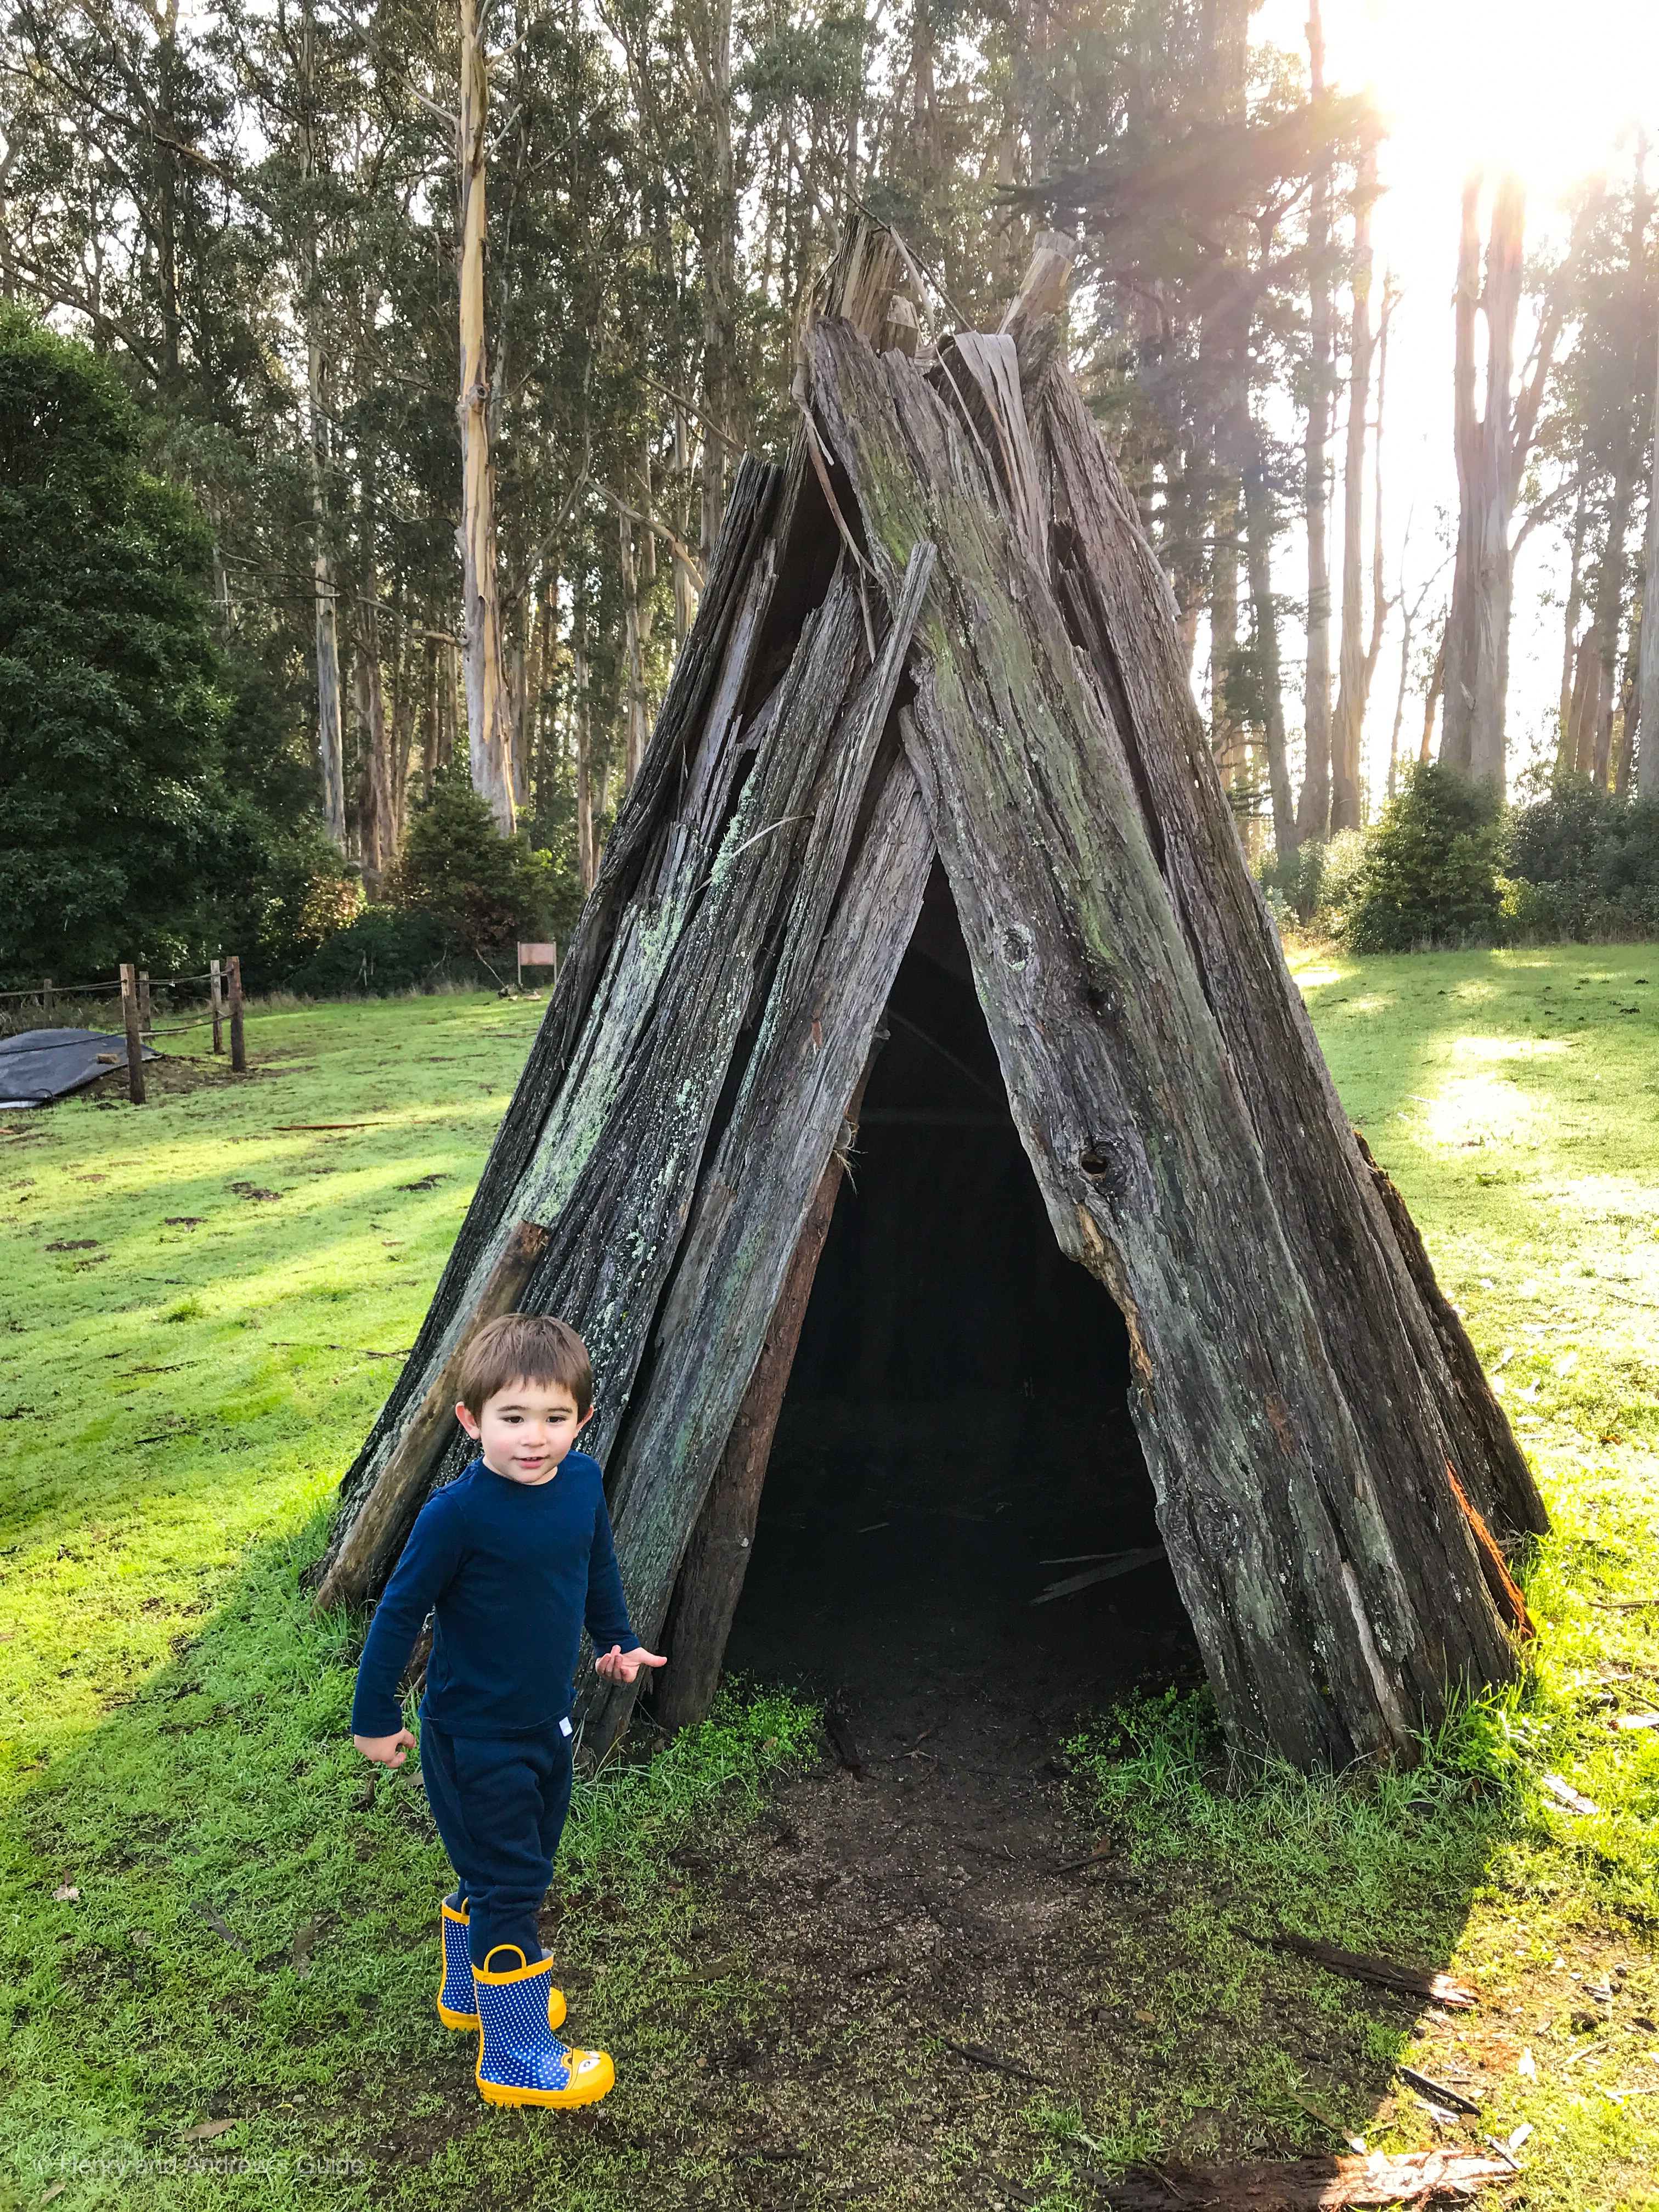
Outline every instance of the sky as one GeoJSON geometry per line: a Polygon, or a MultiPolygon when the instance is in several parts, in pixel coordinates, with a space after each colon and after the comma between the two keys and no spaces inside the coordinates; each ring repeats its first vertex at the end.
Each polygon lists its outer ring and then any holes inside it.
{"type": "MultiPolygon", "coordinates": [[[[1455,526],[1456,487],[1451,444],[1452,299],[1462,184],[1470,167],[1517,169],[1528,189],[1528,249],[1566,234],[1560,202],[1578,181],[1613,161],[1633,124],[1643,123],[1659,144],[1659,0],[1323,0],[1328,82],[1346,91],[1373,88],[1389,131],[1381,158],[1386,191],[1373,218],[1378,278],[1389,268],[1402,294],[1391,325],[1384,445],[1384,531],[1392,592],[1408,515],[1413,533],[1404,567],[1410,594],[1441,558],[1431,544],[1437,507],[1455,526]]],[[[1567,556],[1559,534],[1540,527],[1526,546],[1516,574],[1509,723],[1511,788],[1531,754],[1553,743],[1561,655],[1561,612],[1547,599],[1564,580],[1567,556]]],[[[1374,793],[1380,793],[1399,674],[1400,628],[1392,617],[1374,683],[1365,738],[1374,793]]],[[[1252,24],[1254,39],[1305,53],[1306,0],[1263,0],[1252,24]]],[[[1291,532],[1280,589],[1305,595],[1305,550],[1291,532]]],[[[1421,735],[1421,700],[1407,702],[1401,745],[1421,735]]],[[[1340,575],[1340,495],[1332,508],[1332,567],[1340,575]]],[[[1301,658],[1300,637],[1285,640],[1287,667],[1301,658]]],[[[1364,538],[1369,565],[1371,525],[1368,510],[1364,538]]]]}

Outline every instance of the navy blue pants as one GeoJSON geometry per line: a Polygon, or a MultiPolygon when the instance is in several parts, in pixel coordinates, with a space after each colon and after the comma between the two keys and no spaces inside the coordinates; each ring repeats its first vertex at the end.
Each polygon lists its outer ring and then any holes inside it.
{"type": "Polygon", "coordinates": [[[429,1807],[469,1908],[469,1953],[474,1966],[483,1966],[490,1949],[500,1944],[516,1944],[529,1964],[541,1957],[537,1921],[570,1803],[573,1778],[571,1739],[557,1722],[532,1735],[489,1740],[453,1737],[423,1716],[419,1754],[429,1807]]]}

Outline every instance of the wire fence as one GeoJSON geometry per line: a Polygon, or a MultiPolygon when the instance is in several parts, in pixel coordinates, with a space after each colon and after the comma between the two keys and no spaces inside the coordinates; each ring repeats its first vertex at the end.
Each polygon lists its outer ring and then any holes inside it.
{"type": "MultiPolygon", "coordinates": [[[[121,1035],[121,981],[118,975],[112,979],[95,978],[83,982],[64,983],[45,977],[40,983],[0,990],[0,1037],[45,1028],[66,1027],[94,1029],[121,1035]]],[[[164,1015],[177,1015],[191,997],[198,994],[204,1006],[209,1002],[213,976],[211,971],[159,977],[144,975],[141,977],[144,1036],[175,1035],[200,1025],[196,1020],[158,1029],[150,1018],[152,1003],[158,994],[169,1001],[161,1008],[164,1015]]]]}

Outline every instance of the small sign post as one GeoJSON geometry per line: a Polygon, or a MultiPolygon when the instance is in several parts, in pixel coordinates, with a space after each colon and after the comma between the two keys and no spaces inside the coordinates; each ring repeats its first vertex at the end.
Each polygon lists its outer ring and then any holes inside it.
{"type": "Polygon", "coordinates": [[[520,989],[523,989],[523,970],[526,966],[551,967],[556,975],[558,961],[556,944],[520,942],[517,945],[518,982],[520,989]]]}
{"type": "Polygon", "coordinates": [[[143,1052],[138,974],[133,963],[122,963],[119,969],[129,1078],[129,1094],[131,1103],[141,1106],[146,1103],[143,1052]]]}

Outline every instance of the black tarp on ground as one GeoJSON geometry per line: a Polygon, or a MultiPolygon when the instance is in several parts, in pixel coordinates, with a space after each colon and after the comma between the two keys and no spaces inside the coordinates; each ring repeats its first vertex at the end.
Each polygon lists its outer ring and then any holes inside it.
{"type": "MultiPolygon", "coordinates": [[[[0,1109],[32,1107],[46,1104],[127,1066],[127,1050],[125,1035],[79,1029],[44,1029],[26,1031],[0,1040],[0,1109]]],[[[160,1057],[152,1047],[143,1048],[146,1061],[160,1057]]]]}

